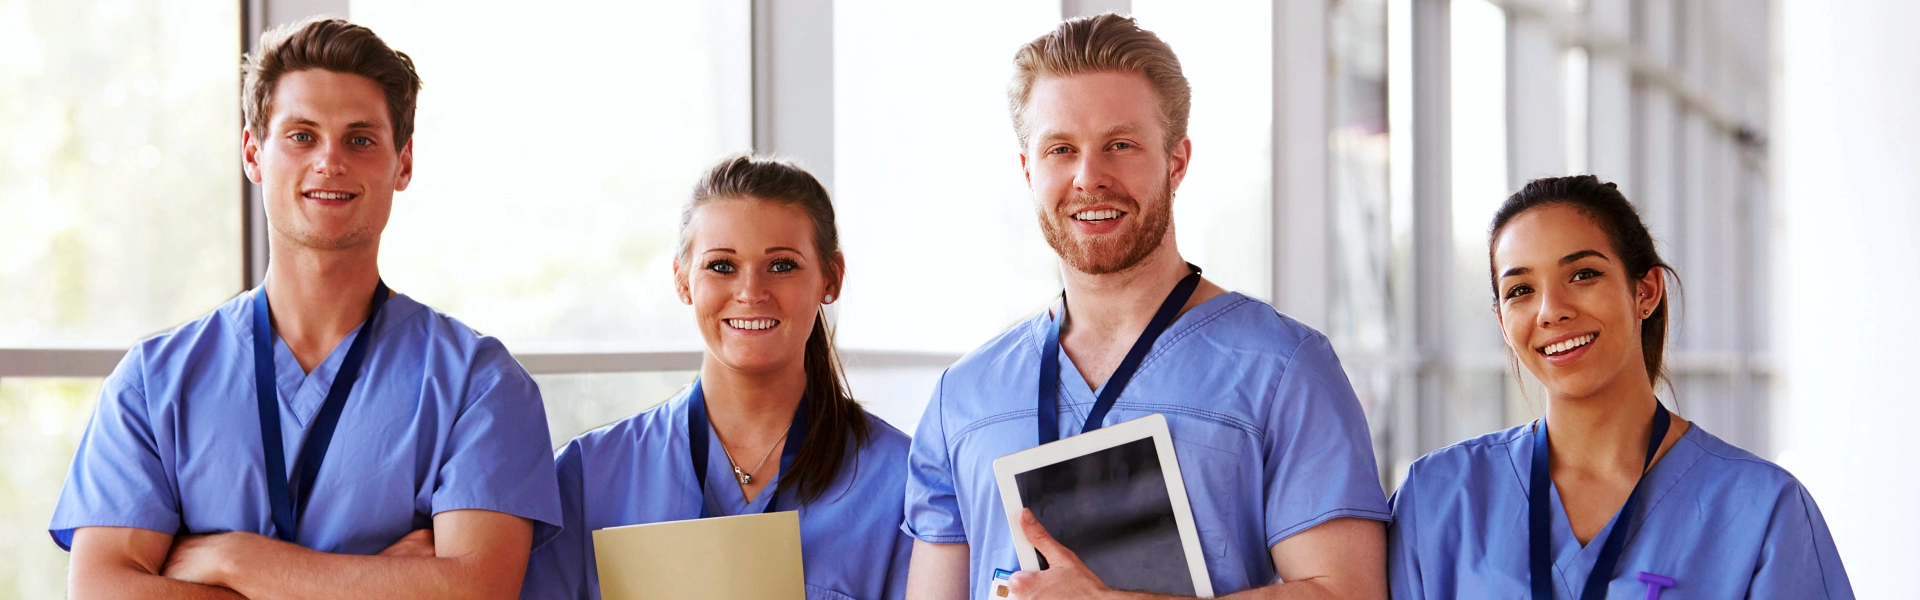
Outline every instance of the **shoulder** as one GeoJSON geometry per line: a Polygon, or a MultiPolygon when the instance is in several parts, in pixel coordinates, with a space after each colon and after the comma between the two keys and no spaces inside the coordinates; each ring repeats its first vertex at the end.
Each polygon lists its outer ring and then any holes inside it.
{"type": "Polygon", "coordinates": [[[1770,494],[1777,497],[1798,496],[1804,493],[1804,487],[1798,479],[1784,468],[1721,439],[1705,430],[1697,423],[1691,423],[1687,432],[1675,443],[1688,445],[1699,452],[1699,461],[1687,473],[1689,479],[1713,488],[1742,490],[1748,498],[1756,498],[1763,494],[1770,494]]]}
{"type": "Polygon", "coordinates": [[[141,340],[132,345],[107,382],[109,387],[138,385],[181,375],[194,370],[195,361],[205,361],[222,349],[230,352],[243,349],[251,356],[252,333],[251,328],[252,309],[250,293],[242,293],[210,312],[167,331],[141,340]]]}
{"type": "Polygon", "coordinates": [[[1251,352],[1257,355],[1289,362],[1303,351],[1314,351],[1324,346],[1331,356],[1329,340],[1320,332],[1280,312],[1267,302],[1230,290],[1194,308],[1183,320],[1192,320],[1193,324],[1184,330],[1187,335],[1207,340],[1208,344],[1231,352],[1251,352]]]}
{"type": "Polygon", "coordinates": [[[903,470],[906,465],[905,457],[909,452],[912,441],[911,437],[883,419],[871,413],[862,411],[868,424],[870,438],[862,453],[881,457],[891,457],[903,470]]]}
{"type": "Polygon", "coordinates": [[[668,400],[648,409],[601,427],[582,433],[567,445],[587,458],[602,459],[614,456],[627,456],[645,454],[663,450],[674,437],[683,433],[690,386],[668,400]]]}
{"type": "MultiPolygon", "coordinates": [[[[481,385],[503,381],[531,383],[531,377],[498,338],[479,332],[462,321],[417,301],[406,294],[394,294],[383,307],[377,334],[385,336],[394,343],[417,347],[428,361],[456,368],[464,367],[471,380],[481,385]]],[[[380,337],[374,343],[381,343],[380,337]]]]}
{"type": "Polygon", "coordinates": [[[1009,369],[1022,367],[1035,362],[1039,352],[1042,338],[1049,330],[1050,316],[1046,310],[1042,310],[1002,332],[982,345],[964,355],[949,367],[943,380],[951,378],[963,379],[977,377],[1001,375],[1009,369]]]}
{"type": "Polygon", "coordinates": [[[1401,487],[1402,491],[1411,490],[1415,493],[1460,486],[1464,482],[1519,475],[1513,468],[1513,453],[1517,444],[1523,444],[1528,440],[1531,427],[1529,423],[1462,441],[1428,454],[1413,462],[1401,487]]]}

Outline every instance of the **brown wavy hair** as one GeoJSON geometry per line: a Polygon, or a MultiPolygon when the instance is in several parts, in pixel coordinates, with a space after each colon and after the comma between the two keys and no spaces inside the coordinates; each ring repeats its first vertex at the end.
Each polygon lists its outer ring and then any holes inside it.
{"type": "Polygon", "coordinates": [[[421,81],[409,56],[391,48],[368,28],[341,19],[312,18],[272,29],[261,34],[257,51],[244,57],[242,69],[244,78],[242,104],[246,128],[257,138],[264,137],[277,82],[285,74],[308,69],[318,69],[362,76],[374,81],[383,92],[393,129],[395,153],[405,148],[413,133],[416,104],[421,81]]]}

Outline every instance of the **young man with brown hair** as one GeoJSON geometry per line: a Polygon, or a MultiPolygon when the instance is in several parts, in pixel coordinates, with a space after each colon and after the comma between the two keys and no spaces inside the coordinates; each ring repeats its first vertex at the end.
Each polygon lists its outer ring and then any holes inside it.
{"type": "Polygon", "coordinates": [[[106,382],[48,529],[58,544],[72,551],[69,586],[73,598],[514,598],[531,549],[554,534],[560,513],[543,407],[536,385],[499,342],[386,287],[378,271],[378,248],[395,194],[411,181],[413,112],[420,82],[409,57],[386,46],[371,30],[340,20],[311,20],[267,33],[245,67],[243,167],[263,191],[271,251],[264,285],[179,328],[135,345],[106,382]]]}
{"type": "MultiPolygon", "coordinates": [[[[1365,418],[1326,337],[1254,299],[1211,284],[1180,256],[1173,234],[1172,201],[1187,169],[1192,145],[1186,134],[1191,92],[1170,47],[1128,18],[1110,14],[1071,20],[1019,50],[1009,97],[1022,162],[1045,237],[1061,259],[1066,299],[968,355],[946,371],[920,423],[910,456],[905,530],[917,538],[907,592],[912,599],[988,598],[995,569],[1018,569],[992,466],[993,459],[1049,441],[1154,413],[1166,416],[1214,593],[1233,598],[1386,598],[1384,526],[1389,511],[1377,477],[1365,418]]],[[[1024,514],[1020,529],[1051,565],[1043,571],[1015,573],[1008,586],[1019,599],[1155,597],[1110,589],[1076,555],[1024,514]]]]}

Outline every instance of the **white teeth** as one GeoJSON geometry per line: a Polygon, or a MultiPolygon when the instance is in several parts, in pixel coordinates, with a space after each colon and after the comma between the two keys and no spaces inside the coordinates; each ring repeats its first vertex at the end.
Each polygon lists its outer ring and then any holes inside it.
{"type": "Polygon", "coordinates": [[[1098,221],[1116,218],[1120,216],[1120,211],[1112,209],[1088,211],[1074,214],[1073,218],[1084,221],[1098,221]]]}
{"type": "Polygon", "coordinates": [[[747,330],[762,330],[771,328],[777,324],[776,320],[768,318],[761,318],[759,319],[726,319],[725,322],[730,326],[738,329],[747,330]]]}
{"type": "Polygon", "coordinates": [[[317,191],[306,194],[309,197],[318,199],[337,200],[343,200],[351,198],[352,194],[340,192],[333,192],[317,191]]]}
{"type": "Polygon", "coordinates": [[[1543,353],[1550,355],[1556,355],[1585,345],[1593,341],[1597,335],[1593,334],[1588,334],[1580,337],[1567,340],[1550,345],[1542,349],[1543,353]]]}

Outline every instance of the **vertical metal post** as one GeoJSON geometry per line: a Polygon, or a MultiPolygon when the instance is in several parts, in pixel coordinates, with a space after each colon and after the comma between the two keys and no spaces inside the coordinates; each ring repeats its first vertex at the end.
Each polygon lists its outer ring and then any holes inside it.
{"type": "Polygon", "coordinates": [[[1451,182],[1451,0],[1413,0],[1412,22],[1413,137],[1413,230],[1414,340],[1419,356],[1412,407],[1402,412],[1400,430],[1410,432],[1396,446],[1396,453],[1414,457],[1445,445],[1445,389],[1449,369],[1447,327],[1452,235],[1451,182]]]}

